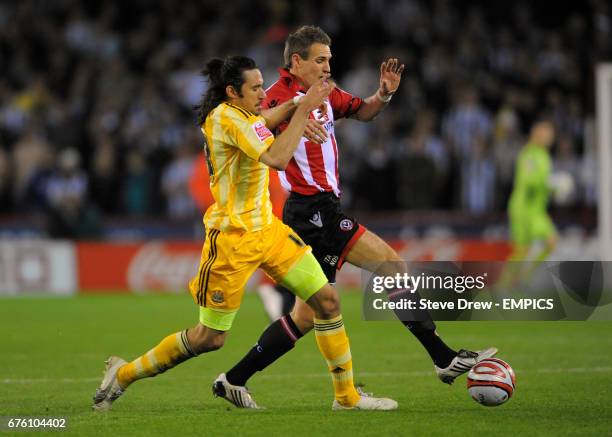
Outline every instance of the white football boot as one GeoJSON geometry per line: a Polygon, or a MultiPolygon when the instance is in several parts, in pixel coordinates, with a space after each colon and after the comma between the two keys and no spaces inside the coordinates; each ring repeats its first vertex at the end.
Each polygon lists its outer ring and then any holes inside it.
{"type": "Polygon", "coordinates": [[[212,388],[213,394],[214,396],[223,398],[238,408],[257,409],[261,409],[253,399],[250,393],[246,387],[233,385],[228,382],[225,373],[221,373],[214,382],[212,388]]]}
{"type": "Polygon", "coordinates": [[[372,393],[365,393],[359,388],[356,389],[360,395],[360,399],[357,404],[351,407],[343,406],[335,399],[332,405],[332,411],[351,410],[373,410],[386,411],[398,409],[398,403],[394,400],[387,398],[379,398],[373,397],[372,393]]]}
{"type": "Polygon", "coordinates": [[[102,381],[93,398],[94,403],[91,408],[95,411],[106,411],[110,409],[113,402],[117,399],[125,392],[119,385],[117,379],[117,371],[124,365],[128,363],[120,357],[112,356],[105,361],[105,371],[102,381]]]}
{"type": "Polygon", "coordinates": [[[440,368],[434,365],[434,367],[439,379],[446,384],[452,384],[457,377],[467,372],[479,362],[485,359],[490,358],[497,354],[498,348],[492,347],[479,351],[471,351],[463,349],[459,350],[457,355],[446,368],[440,368]]]}

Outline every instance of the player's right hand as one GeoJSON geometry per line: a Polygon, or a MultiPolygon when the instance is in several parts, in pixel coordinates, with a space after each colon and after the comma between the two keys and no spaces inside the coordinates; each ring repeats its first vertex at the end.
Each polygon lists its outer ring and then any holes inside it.
{"type": "Polygon", "coordinates": [[[300,101],[300,105],[306,108],[308,112],[312,111],[320,106],[323,102],[329,95],[335,86],[332,82],[326,79],[321,79],[311,86],[307,92],[304,96],[300,101]]]}
{"type": "Polygon", "coordinates": [[[324,122],[320,120],[312,119],[308,119],[306,126],[303,136],[310,141],[318,144],[322,144],[327,140],[328,136],[327,132],[323,126],[324,122]]]}

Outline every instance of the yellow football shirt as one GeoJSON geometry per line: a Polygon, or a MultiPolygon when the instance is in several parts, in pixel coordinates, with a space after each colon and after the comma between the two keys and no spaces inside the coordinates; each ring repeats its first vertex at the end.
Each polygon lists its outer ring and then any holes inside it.
{"type": "Polygon", "coordinates": [[[272,206],[268,192],[269,176],[269,167],[259,161],[260,156],[268,149],[274,140],[274,136],[265,125],[265,119],[240,107],[224,102],[210,112],[202,126],[202,131],[205,138],[205,151],[210,178],[210,187],[215,203],[209,207],[204,216],[204,223],[207,229],[217,229],[223,232],[238,231],[258,231],[273,222],[272,206]]]}

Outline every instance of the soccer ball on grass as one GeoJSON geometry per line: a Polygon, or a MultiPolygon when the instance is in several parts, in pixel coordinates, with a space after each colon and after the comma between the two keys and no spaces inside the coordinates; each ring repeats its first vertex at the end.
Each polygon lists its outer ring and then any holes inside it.
{"type": "Polygon", "coordinates": [[[508,363],[500,359],[494,358],[490,358],[481,361],[474,366],[468,373],[467,382],[468,392],[475,401],[485,406],[497,406],[506,402],[512,395],[515,389],[516,383],[515,373],[508,363]]]}

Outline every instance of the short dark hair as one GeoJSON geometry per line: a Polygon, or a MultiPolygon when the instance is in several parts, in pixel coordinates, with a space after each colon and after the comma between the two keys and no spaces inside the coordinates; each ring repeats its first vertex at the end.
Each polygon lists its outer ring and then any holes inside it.
{"type": "Polygon", "coordinates": [[[202,99],[201,104],[197,107],[198,111],[198,123],[201,125],[205,120],[207,116],[214,108],[227,99],[226,87],[231,86],[240,94],[241,88],[245,81],[243,73],[245,71],[258,68],[254,60],[250,58],[242,56],[229,56],[224,59],[214,58],[208,61],[205,68],[201,72],[204,77],[208,79],[209,86],[202,99]]]}
{"type": "Polygon", "coordinates": [[[291,58],[293,54],[297,54],[304,59],[307,59],[309,55],[309,49],[312,44],[319,43],[329,46],[331,46],[331,39],[320,27],[312,25],[304,25],[288,36],[285,42],[284,55],[285,68],[291,68],[291,58]]]}

